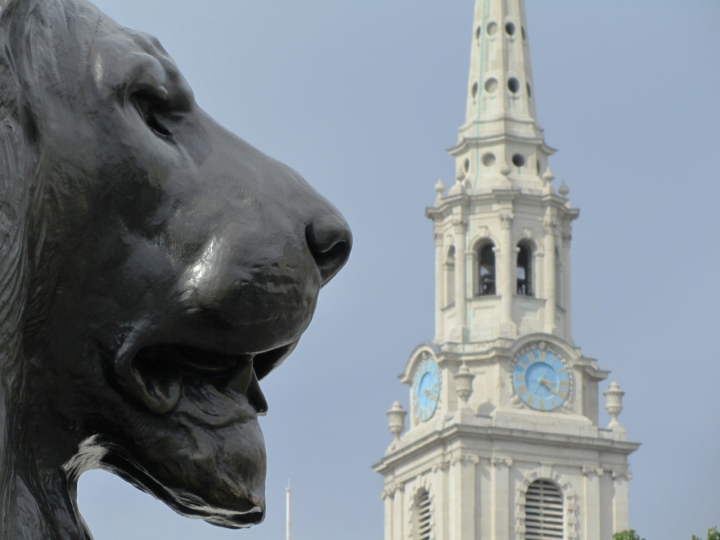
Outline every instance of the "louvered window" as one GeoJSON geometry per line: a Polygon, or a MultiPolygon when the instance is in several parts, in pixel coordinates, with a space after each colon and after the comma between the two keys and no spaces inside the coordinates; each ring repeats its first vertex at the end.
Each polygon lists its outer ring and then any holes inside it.
{"type": "Polygon", "coordinates": [[[431,500],[428,492],[423,490],[418,493],[416,500],[416,533],[415,538],[418,540],[431,540],[432,516],[431,500]]]}
{"type": "Polygon", "coordinates": [[[555,484],[547,480],[537,480],[528,487],[525,502],[525,521],[526,531],[525,536],[526,540],[547,540],[564,539],[564,524],[563,497],[561,492],[555,484]]]}

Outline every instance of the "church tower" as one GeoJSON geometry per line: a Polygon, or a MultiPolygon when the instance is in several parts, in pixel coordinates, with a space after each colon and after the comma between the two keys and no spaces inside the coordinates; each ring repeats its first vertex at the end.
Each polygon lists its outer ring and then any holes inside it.
{"type": "Polygon", "coordinates": [[[580,213],[570,205],[566,184],[555,190],[548,159],[555,151],[545,143],[543,131],[537,121],[524,0],[476,0],[466,114],[456,145],[449,151],[456,163],[455,183],[448,188],[439,180],[435,205],[425,212],[434,225],[436,286],[434,341],[414,349],[400,378],[410,388],[410,428],[405,432],[405,412],[397,401],[388,413],[393,441],[374,469],[384,476],[385,540],[533,540],[556,539],[610,540],[613,533],[628,528],[628,456],[640,446],[628,441],[619,420],[623,393],[614,382],[604,394],[611,422],[606,428],[598,426],[599,383],[609,375],[575,346],[571,325],[570,248],[572,224],[580,213]]]}

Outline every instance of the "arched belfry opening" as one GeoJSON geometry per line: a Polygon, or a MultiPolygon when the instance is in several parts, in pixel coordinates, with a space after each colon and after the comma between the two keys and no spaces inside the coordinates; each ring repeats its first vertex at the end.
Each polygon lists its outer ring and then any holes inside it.
{"type": "Polygon", "coordinates": [[[559,487],[552,481],[545,479],[539,479],[529,485],[525,497],[524,509],[525,513],[525,540],[562,540],[564,536],[564,512],[563,495],[559,487]]]}
{"type": "Polygon", "coordinates": [[[496,271],[495,248],[494,244],[490,241],[480,242],[477,252],[477,296],[496,295],[496,271]]]}
{"type": "Polygon", "coordinates": [[[448,249],[445,261],[445,305],[446,307],[454,304],[455,300],[455,247],[452,246],[448,249]]]}
{"type": "Polygon", "coordinates": [[[518,244],[517,251],[517,260],[516,269],[517,287],[516,291],[518,296],[533,296],[532,270],[532,248],[526,241],[522,241],[518,244]]]}

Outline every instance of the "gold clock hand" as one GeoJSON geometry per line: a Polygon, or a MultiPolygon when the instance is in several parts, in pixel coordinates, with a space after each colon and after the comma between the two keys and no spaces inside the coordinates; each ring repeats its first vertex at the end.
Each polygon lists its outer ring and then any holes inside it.
{"type": "Polygon", "coordinates": [[[540,379],[540,383],[544,386],[552,393],[557,395],[557,393],[556,391],[548,381],[542,378],[540,379]]]}

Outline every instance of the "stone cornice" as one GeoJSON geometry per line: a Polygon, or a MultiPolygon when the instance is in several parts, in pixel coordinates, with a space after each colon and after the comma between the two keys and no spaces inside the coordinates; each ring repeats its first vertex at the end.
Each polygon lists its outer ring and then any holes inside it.
{"type": "Polygon", "coordinates": [[[501,143],[507,143],[507,142],[528,144],[540,146],[546,154],[550,155],[555,154],[557,150],[547,145],[542,137],[527,137],[519,136],[508,133],[498,133],[482,137],[462,137],[456,145],[446,150],[450,155],[456,156],[460,155],[469,149],[501,143]]]}
{"type": "Polygon", "coordinates": [[[466,194],[456,195],[442,198],[439,206],[426,208],[425,213],[426,217],[434,221],[441,221],[451,214],[454,208],[458,205],[465,207],[480,203],[492,204],[512,202],[544,207],[552,206],[557,213],[558,218],[567,223],[573,221],[579,217],[580,209],[568,208],[566,199],[556,194],[536,194],[524,192],[519,189],[494,189],[490,191],[473,195],[466,194]]]}
{"type": "Polygon", "coordinates": [[[372,466],[376,472],[383,474],[392,469],[415,460],[422,454],[434,449],[446,447],[451,442],[465,438],[479,439],[503,442],[522,442],[532,444],[540,444],[562,448],[580,449],[616,453],[627,456],[635,451],[640,447],[639,443],[600,438],[551,433],[547,433],[491,426],[472,426],[455,424],[429,434],[405,446],[400,447],[372,466]]]}

